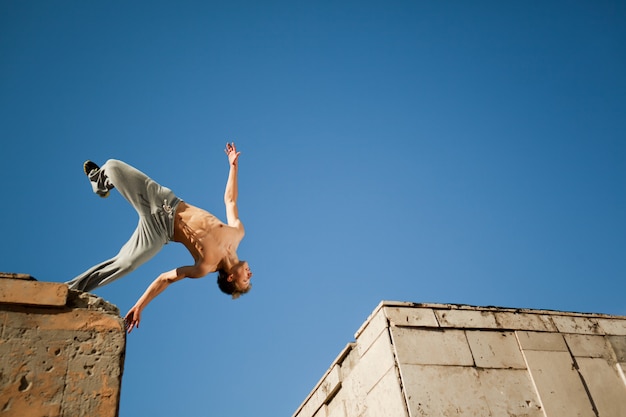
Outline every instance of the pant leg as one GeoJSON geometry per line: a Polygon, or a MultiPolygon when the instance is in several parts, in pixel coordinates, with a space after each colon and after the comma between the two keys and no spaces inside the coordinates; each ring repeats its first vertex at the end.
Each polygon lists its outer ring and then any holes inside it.
{"type": "Polygon", "coordinates": [[[120,250],[116,256],[99,264],[94,266],[76,277],[67,283],[71,289],[75,289],[85,291],[90,291],[96,288],[106,285],[131,272],[150,259],[160,251],[166,242],[153,227],[149,224],[153,217],[141,216],[137,228],[129,239],[120,250]]]}
{"type": "Polygon", "coordinates": [[[150,178],[144,173],[122,161],[110,159],[92,176],[89,177],[95,192],[98,193],[105,192],[115,187],[121,195],[135,208],[139,215],[145,215],[152,214],[163,205],[163,199],[167,199],[170,205],[174,205],[174,200],[177,200],[173,193],[167,188],[160,185],[150,178]]]}
{"type": "Polygon", "coordinates": [[[70,288],[85,291],[89,291],[109,283],[131,272],[159,252],[172,236],[174,221],[173,215],[180,200],[167,188],[161,186],[139,170],[121,161],[115,160],[108,160],[96,174],[89,177],[95,192],[107,191],[115,187],[122,195],[135,209],[139,215],[139,220],[137,228],[129,240],[116,256],[93,267],[68,282],[70,288]]]}

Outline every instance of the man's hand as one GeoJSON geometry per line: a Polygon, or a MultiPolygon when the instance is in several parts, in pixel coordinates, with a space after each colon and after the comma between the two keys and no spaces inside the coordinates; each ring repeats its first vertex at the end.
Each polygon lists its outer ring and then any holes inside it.
{"type": "Polygon", "coordinates": [[[225,152],[228,156],[229,162],[232,166],[236,167],[238,162],[238,158],[241,152],[237,152],[234,142],[230,142],[232,143],[227,143],[226,146],[225,152]]]}
{"type": "Polygon", "coordinates": [[[182,267],[160,274],[150,285],[132,308],[128,312],[125,317],[125,327],[128,333],[130,334],[134,327],[139,328],[142,310],[159,294],[170,284],[189,276],[193,276],[196,267],[188,266],[186,267],[182,267]]]}
{"type": "Polygon", "coordinates": [[[125,316],[125,327],[129,335],[134,327],[139,328],[139,324],[141,319],[141,310],[138,306],[133,306],[125,316]]]}

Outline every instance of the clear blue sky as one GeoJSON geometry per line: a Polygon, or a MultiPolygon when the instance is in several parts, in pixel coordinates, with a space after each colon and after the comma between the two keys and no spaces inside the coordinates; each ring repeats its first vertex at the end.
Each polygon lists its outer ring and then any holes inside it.
{"type": "MultiPolygon", "coordinates": [[[[133,164],[189,202],[224,218],[223,193],[228,168],[224,142],[234,140],[241,150],[239,211],[248,232],[239,250],[254,271],[254,290],[234,302],[217,290],[215,276],[176,283],[145,309],[141,328],[128,337],[120,416],[290,416],[380,300],[490,305],[626,315],[626,4],[622,1],[260,1],[6,1],[0,1],[0,182],[2,192],[0,262],[1,271],[29,273],[40,280],[62,282],[116,253],[135,227],[136,214],[117,192],[105,201],[92,194],[82,170],[83,160],[117,158],[133,164]]],[[[173,243],[134,273],[94,292],[126,312],[159,273],[191,262],[183,246],[173,243]]]]}

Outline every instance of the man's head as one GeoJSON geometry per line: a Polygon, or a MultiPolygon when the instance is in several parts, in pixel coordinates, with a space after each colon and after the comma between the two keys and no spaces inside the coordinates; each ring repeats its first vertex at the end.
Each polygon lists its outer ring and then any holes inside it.
{"type": "Polygon", "coordinates": [[[253,275],[246,261],[239,261],[228,270],[220,269],[218,273],[217,283],[221,291],[232,296],[233,300],[237,298],[241,295],[247,293],[251,288],[250,279],[253,275]]]}

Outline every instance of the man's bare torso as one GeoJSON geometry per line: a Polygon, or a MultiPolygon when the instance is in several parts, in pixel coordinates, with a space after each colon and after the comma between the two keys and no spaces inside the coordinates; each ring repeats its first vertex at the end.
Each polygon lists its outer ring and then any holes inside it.
{"type": "Polygon", "coordinates": [[[227,225],[210,213],[204,210],[181,201],[177,207],[174,226],[173,241],[182,243],[192,255],[195,261],[195,265],[202,269],[205,274],[216,271],[221,268],[228,267],[232,261],[237,261],[236,250],[243,236],[242,230],[227,225]]]}

